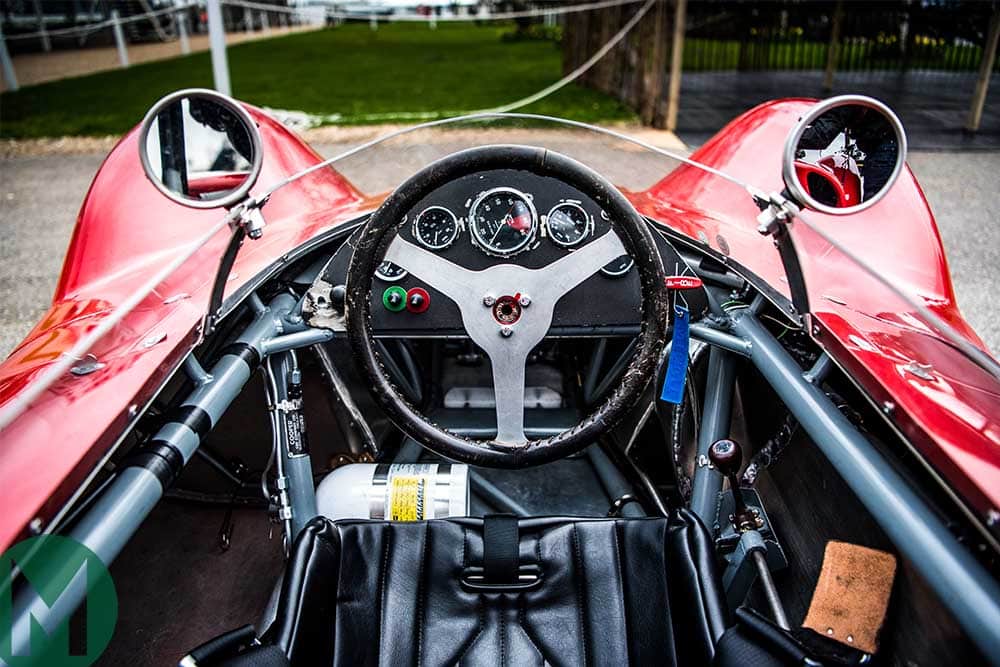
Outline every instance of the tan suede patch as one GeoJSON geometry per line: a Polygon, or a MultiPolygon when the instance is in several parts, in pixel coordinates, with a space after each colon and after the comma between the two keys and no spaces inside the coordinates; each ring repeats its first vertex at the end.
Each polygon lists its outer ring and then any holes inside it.
{"type": "Polygon", "coordinates": [[[806,618],[803,625],[829,638],[868,653],[875,653],[877,646],[877,636],[885,618],[896,568],[896,559],[892,554],[844,542],[830,541],[826,546],[822,568],[806,618]]]}

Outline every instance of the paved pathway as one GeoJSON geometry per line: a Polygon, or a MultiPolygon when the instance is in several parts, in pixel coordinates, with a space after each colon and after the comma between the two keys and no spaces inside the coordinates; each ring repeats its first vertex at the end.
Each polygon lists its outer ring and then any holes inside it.
{"type": "MultiPolygon", "coordinates": [[[[110,46],[23,54],[12,57],[18,83],[21,87],[120,68],[116,47],[110,46]]],[[[128,45],[128,56],[131,64],[136,64],[172,58],[182,54],[179,40],[128,45]]],[[[243,42],[264,39],[286,34],[318,29],[312,25],[291,27],[274,27],[268,32],[234,32],[227,34],[227,45],[233,45],[243,42]]],[[[209,50],[208,34],[196,34],[189,38],[191,53],[209,50]]],[[[7,85],[4,81],[1,90],[7,90],[7,85]]]]}

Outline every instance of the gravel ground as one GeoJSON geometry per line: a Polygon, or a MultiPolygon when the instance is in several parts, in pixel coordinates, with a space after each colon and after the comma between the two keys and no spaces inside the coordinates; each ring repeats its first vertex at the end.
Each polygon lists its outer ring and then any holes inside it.
{"type": "MultiPolygon", "coordinates": [[[[8,147],[0,151],[0,356],[6,356],[47,309],[56,282],[78,208],[105,152],[21,151],[8,147]]],[[[992,350],[1000,351],[1000,323],[991,313],[992,290],[1000,286],[1000,200],[996,196],[1000,166],[1000,153],[911,152],[909,162],[923,187],[939,223],[962,311],[992,350]]],[[[587,161],[605,172],[613,181],[633,188],[644,184],[628,182],[628,172],[634,172],[634,159],[644,159],[642,152],[623,156],[621,151],[603,151],[587,145],[587,161]]],[[[458,147],[455,138],[443,143],[416,143],[396,165],[403,169],[458,147]]],[[[328,134],[312,137],[323,142],[316,147],[323,155],[332,155],[365,138],[358,134],[340,136],[328,134]]],[[[547,144],[570,153],[578,146],[569,135],[551,137],[547,144]]],[[[376,165],[355,164],[351,167],[365,172],[366,182],[376,165]]],[[[517,137],[506,136],[505,140],[514,141],[517,137]]]]}

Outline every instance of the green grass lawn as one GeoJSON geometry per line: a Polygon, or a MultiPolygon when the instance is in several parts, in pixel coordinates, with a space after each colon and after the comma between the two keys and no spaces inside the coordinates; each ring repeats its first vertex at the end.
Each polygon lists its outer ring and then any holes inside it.
{"type": "MultiPolygon", "coordinates": [[[[372,122],[356,117],[373,114],[470,110],[499,106],[530,94],[554,82],[562,75],[559,45],[546,41],[501,41],[501,36],[510,27],[442,24],[434,31],[422,25],[384,24],[372,32],[366,24],[349,24],[336,28],[237,45],[228,49],[233,92],[238,98],[257,105],[320,114],[340,114],[346,122],[372,122]]],[[[102,135],[123,133],[139,122],[150,105],[163,94],[184,87],[211,87],[212,81],[209,53],[193,55],[29,87],[0,95],[0,137],[15,138],[72,135],[102,135]]],[[[634,119],[633,112],[611,97],[585,88],[571,85],[521,111],[550,114],[586,121],[634,119]]]]}

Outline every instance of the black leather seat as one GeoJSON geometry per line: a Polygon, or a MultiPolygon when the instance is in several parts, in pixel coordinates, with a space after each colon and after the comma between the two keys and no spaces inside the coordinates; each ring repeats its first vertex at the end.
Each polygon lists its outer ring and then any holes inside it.
{"type": "Polygon", "coordinates": [[[241,656],[239,664],[272,664],[267,657],[296,665],[699,665],[709,665],[728,622],[710,538],[702,523],[683,509],[667,519],[596,519],[534,518],[518,520],[510,545],[517,544],[517,576],[498,588],[488,588],[484,570],[484,520],[469,518],[406,523],[313,520],[296,540],[283,582],[276,619],[261,639],[262,645],[241,656]]]}

